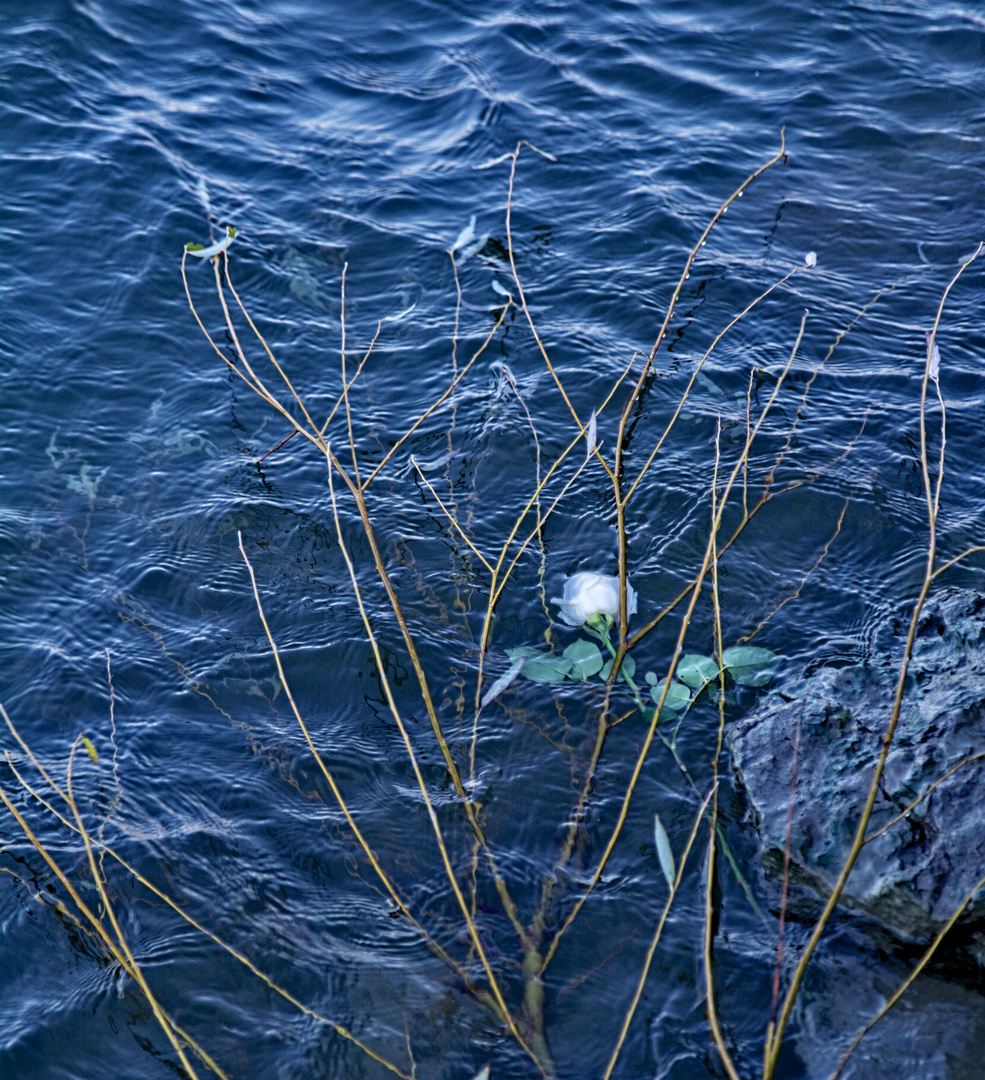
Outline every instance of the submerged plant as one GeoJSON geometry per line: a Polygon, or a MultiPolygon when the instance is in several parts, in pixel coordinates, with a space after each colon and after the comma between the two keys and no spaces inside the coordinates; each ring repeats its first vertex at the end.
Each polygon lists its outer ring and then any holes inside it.
{"type": "MultiPolygon", "coordinates": [[[[927,381],[938,382],[936,336],[943,300],[929,340],[921,403],[921,460],[930,528],[927,568],[904,656],[893,716],[852,852],[796,965],[784,968],[780,916],[775,999],[758,1060],[736,1063],[716,995],[717,859],[721,853],[756,911],[763,915],[725,839],[719,812],[719,772],[727,710],[770,683],[781,661],[775,651],[744,643],[768,624],[771,614],[731,648],[724,638],[719,572],[724,558],[765,504],[805,482],[803,477],[778,486],[776,474],[792,443],[800,413],[784,419],[762,475],[750,477],[803,340],[808,315],[802,317],[787,358],[756,397],[751,370],[739,440],[723,449],[721,416],[715,426],[712,464],[700,483],[704,515],[697,560],[677,595],[659,608],[630,556],[635,495],[665,446],[708,357],[724,336],[765,298],[817,263],[813,251],[756,297],[719,332],[693,369],[677,407],[657,434],[638,423],[635,438],[649,437],[649,452],[630,460],[628,430],[648,392],[654,363],[695,258],[724,212],[761,173],[785,160],[785,145],[722,204],[687,256],[652,349],[635,355],[589,407],[578,408],[538,333],[516,264],[511,217],[520,144],[504,160],[510,164],[505,249],[513,279],[483,341],[466,362],[459,362],[457,309],[451,374],[445,390],[376,457],[360,450],[360,412],[351,401],[383,328],[383,319],[354,372],[347,365],[344,269],[342,276],[342,333],[339,394],[327,416],[315,416],[264,338],[232,283],[228,248],[235,230],[210,248],[186,248],[181,269],[191,311],[216,355],[283,423],[284,441],[299,434],[325,465],[334,532],[387,712],[415,789],[423,843],[429,844],[441,883],[436,900],[397,875],[372,844],[297,701],[267,617],[246,535],[238,543],[244,574],[298,733],[345,821],[360,867],[455,982],[543,1077],[557,1077],[546,1004],[554,959],[598,887],[621,838],[655,739],[666,746],[676,764],[690,819],[676,846],[658,814],[653,819],[653,851],[662,903],[631,999],[610,1026],[592,1014],[597,1039],[612,1045],[603,1076],[609,1078],[617,1066],[667,921],[688,872],[700,893],[702,990],[712,1039],[729,1080],[754,1071],[771,1080],[806,970],[861,848],[896,721],[920,607],[936,577],[979,546],[938,566],[935,545],[944,445],[935,487],[931,480],[925,423],[927,381]],[[516,308],[522,311],[547,372],[572,420],[566,442],[551,462],[542,459],[536,423],[505,364],[501,377],[519,399],[536,443],[536,479],[524,489],[523,510],[493,545],[479,539],[450,479],[440,493],[407,445],[455,395],[516,308]],[[490,826],[496,796],[483,786],[483,725],[490,715],[528,694],[531,709],[572,699],[582,704],[588,744],[570,754],[574,793],[558,819],[556,848],[545,857],[525,852],[539,867],[532,900],[490,826]],[[469,599],[482,598],[481,629],[473,636],[468,604],[455,609],[463,640],[461,668],[474,680],[450,714],[441,694],[449,673],[421,656],[429,624],[416,616],[377,529],[387,507],[374,486],[382,476],[394,483],[413,475],[474,583],[469,599]],[[563,625],[555,626],[546,603],[543,646],[497,640],[496,611],[523,560],[535,562],[548,522],[590,464],[610,486],[618,574],[575,573],[555,599],[563,625]],[[185,269],[188,254],[210,259],[230,353],[221,348],[196,307],[185,269]],[[713,733],[704,774],[691,771],[676,747],[682,721],[703,708],[713,733]],[[586,867],[578,865],[603,763],[619,786],[586,867]],[[411,725],[381,635],[399,638],[400,660],[412,674],[423,725],[411,725]],[[374,618],[348,520],[358,520],[360,547],[386,600],[389,618],[374,618]],[[245,321],[277,379],[273,388],[239,338],[245,321]],[[631,741],[611,763],[604,758],[611,731],[632,716],[631,741]],[[673,613],[679,624],[659,645],[654,631],[673,613]],[[708,626],[697,644],[692,623],[700,602],[708,626]],[[555,630],[584,633],[559,651],[555,630]],[[599,425],[610,424],[610,451],[598,440],[599,425]],[[427,770],[421,748],[421,727],[429,729],[427,770]],[[630,632],[642,595],[645,623],[630,632]]],[[[62,789],[17,736],[21,761],[7,757],[24,790],[83,838],[104,908],[89,909],[62,868],[54,869],[67,894],[110,952],[136,981],[143,977],[115,920],[97,850],[120,859],[78,815],[71,789],[62,789]],[[69,821],[18,771],[27,761],[74,813],[69,821]]],[[[293,1007],[333,1030],[381,1068],[405,1078],[417,1077],[408,1033],[405,1065],[362,1041],[337,1020],[318,1014],[265,975],[260,967],[194,921],[178,899],[135,877],[180,916],[211,937],[293,1007]]],[[[189,1075],[195,1075],[185,1047],[190,1044],[216,1076],[225,1074],[162,1010],[157,1018],[189,1075]]],[[[472,219],[448,251],[460,300],[459,268],[486,246],[472,219]]],[[[0,795],[28,839],[47,859],[46,847],[5,792],[0,795]]],[[[544,551],[540,548],[538,575],[542,599],[544,551]]],[[[95,761],[96,745],[76,740],[83,747],[95,761]]],[[[450,438],[441,465],[456,453],[450,438]]]]}

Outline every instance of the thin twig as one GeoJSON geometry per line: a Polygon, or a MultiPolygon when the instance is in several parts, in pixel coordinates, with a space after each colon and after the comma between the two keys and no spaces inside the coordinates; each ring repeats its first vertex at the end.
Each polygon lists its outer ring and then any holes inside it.
{"type": "Polygon", "coordinates": [[[504,307],[491,330],[480,346],[460,372],[456,374],[448,388],[410,427],[395,443],[370,473],[362,485],[362,490],[366,491],[375,478],[397,451],[425,421],[433,413],[449,398],[462,380],[492,341],[503,322],[513,301],[509,301],[504,307]]]}
{"type": "MultiPolygon", "coordinates": [[[[772,1039],[766,1041],[763,1080],[771,1080],[776,1069],[786,1027],[791,1015],[808,965],[839,901],[851,872],[861,852],[902,708],[902,702],[919,619],[934,577],[936,551],[937,511],[931,485],[927,449],[926,426],[926,394],[929,377],[929,357],[922,381],[920,401],[921,470],[928,516],[928,537],[924,577],[912,613],[898,675],[891,712],[867,795],[848,854],[792,974],[772,1039]]],[[[964,271],[980,253],[985,244],[980,244],[975,253],[953,277],[944,292],[937,310],[933,332],[935,336],[947,296],[964,271]]]]}
{"type": "Polygon", "coordinates": [[[781,984],[784,941],[790,874],[792,831],[795,804],[797,768],[799,757],[802,725],[802,721],[807,699],[805,695],[795,731],[791,770],[790,791],[785,838],[783,871],[779,912],[776,957],[773,976],[771,1006],[768,1021],[765,1045],[770,1045],[775,1024],[781,984]]]}
{"type": "Polygon", "coordinates": [[[983,875],[966,895],[951,917],[940,930],[911,972],[873,1018],[866,1023],[846,1050],[829,1080],[838,1080],[849,1058],[863,1038],[896,1004],[928,964],[944,939],[956,923],[960,916],[979,890],[985,887],[985,877],[983,875]]]}
{"type": "MultiPolygon", "coordinates": [[[[227,943],[199,922],[170,897],[159,889],[113,848],[100,839],[93,838],[93,843],[100,849],[101,853],[110,855],[137,881],[151,892],[194,928],[209,938],[247,968],[271,989],[307,1016],[329,1025],[340,1035],[352,1042],[369,1056],[405,1080],[410,1080],[404,1073],[364,1044],[341,1024],[311,1009],[278,985],[243,954],[227,943]]],[[[8,750],[5,755],[8,765],[23,788],[52,814],[65,827],[78,832],[77,826],[67,819],[20,774],[8,750]]],[[[12,732],[35,767],[57,793],[61,794],[61,790],[53,781],[33,753],[14,728],[9,718],[4,714],[12,732]]]]}
{"type": "Polygon", "coordinates": [[[354,565],[344,539],[332,478],[331,464],[328,470],[329,487],[338,543],[347,567],[365,630],[373,652],[381,685],[384,691],[390,711],[398,728],[422,796],[441,856],[447,878],[463,916],[474,948],[481,962],[503,1019],[513,1036],[542,1072],[541,1062],[524,1040],[508,1007],[490,963],[451,863],[441,827],[409,736],[392,691],[374,631],[366,610],[354,565]]]}
{"type": "Polygon", "coordinates": [[[985,758],[985,751],[965,758],[951,768],[936,780],[919,796],[914,800],[902,811],[883,826],[865,838],[864,845],[872,842],[899,822],[903,820],[941,784],[948,779],[966,765],[985,758]]]}
{"type": "Polygon", "coordinates": [[[668,916],[679,889],[690,852],[698,833],[701,821],[715,791],[714,785],[703,801],[694,819],[688,839],[680,858],[675,878],[655,929],[634,994],[623,1020],[619,1035],[602,1079],[609,1080],[628,1033],[634,1015],[642,996],[645,983],[668,916]]]}
{"type": "Polygon", "coordinates": [[[717,534],[720,524],[717,503],[717,489],[720,454],[721,421],[719,416],[716,429],[714,470],[711,488],[711,562],[712,596],[716,651],[719,668],[719,689],[718,700],[719,720],[716,745],[712,763],[712,777],[713,783],[708,848],[706,861],[703,946],[706,1010],[714,1041],[721,1060],[730,1080],[740,1080],[733,1061],[726,1046],[720,1024],[714,990],[713,951],[715,859],[718,828],[718,797],[719,765],[723,744],[725,724],[725,675],[718,570],[717,534]]]}
{"type": "Polygon", "coordinates": [[[460,526],[456,517],[449,511],[425,476],[416,458],[412,455],[410,460],[412,465],[416,470],[420,478],[431,493],[440,508],[452,526],[459,534],[469,548],[486,568],[490,574],[494,573],[493,567],[477,548],[473,542],[460,526]]]}

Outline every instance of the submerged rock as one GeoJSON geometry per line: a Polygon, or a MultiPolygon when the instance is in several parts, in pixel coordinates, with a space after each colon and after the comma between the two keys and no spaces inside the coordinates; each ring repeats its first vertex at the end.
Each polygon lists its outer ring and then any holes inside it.
{"type": "MultiPolygon", "coordinates": [[[[985,997],[976,989],[942,973],[926,971],[919,975],[902,999],[866,1035],[845,1068],[842,1080],[981,1080],[985,1029],[985,997]]],[[[849,1043],[865,1020],[875,1016],[912,965],[912,960],[899,955],[873,948],[866,935],[842,924],[819,951],[806,976],[792,1043],[803,1063],[802,1080],[829,1080],[849,1043]]]]}
{"type": "MultiPolygon", "coordinates": [[[[735,775],[747,794],[752,819],[761,836],[763,865],[772,877],[782,875],[797,727],[801,726],[791,833],[791,879],[827,897],[848,854],[891,714],[898,669],[898,655],[889,661],[825,669],[764,699],[761,705],[730,729],[728,739],[735,775]]],[[[871,836],[907,808],[936,781],[966,758],[985,752],[985,595],[953,590],[926,605],[919,624],[897,728],[867,834],[871,836]]],[[[963,765],[902,820],[864,846],[841,899],[844,905],[863,909],[906,940],[926,942],[943,926],[985,873],[985,758],[963,765]]],[[[985,889],[979,890],[961,921],[965,924],[985,922],[985,889]]]]}

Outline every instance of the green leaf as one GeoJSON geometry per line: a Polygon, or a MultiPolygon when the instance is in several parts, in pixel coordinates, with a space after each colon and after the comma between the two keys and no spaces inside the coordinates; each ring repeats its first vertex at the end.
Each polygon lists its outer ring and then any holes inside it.
{"type": "MultiPolygon", "coordinates": [[[[623,660],[617,681],[621,681],[625,682],[627,678],[631,679],[634,675],[636,666],[635,661],[631,655],[626,655],[623,660]]],[[[603,681],[607,680],[612,669],[613,660],[609,659],[602,667],[598,674],[603,681]]]]}
{"type": "Polygon", "coordinates": [[[655,685],[658,681],[658,677],[655,672],[650,671],[645,673],[645,680],[651,687],[655,685]]]}
{"type": "MultiPolygon", "coordinates": [[[[666,698],[663,705],[663,709],[675,712],[683,710],[691,703],[691,693],[688,688],[680,683],[672,682],[668,689],[666,698]]],[[[659,704],[666,680],[663,680],[651,689],[651,695],[654,702],[659,704]]]]}
{"type": "Polygon", "coordinates": [[[602,655],[597,646],[583,639],[578,639],[564,650],[563,656],[572,662],[570,677],[579,679],[583,681],[599,672],[603,665],[602,655]]]}
{"type": "Polygon", "coordinates": [[[528,660],[523,671],[524,676],[533,682],[548,683],[563,683],[570,671],[571,665],[569,661],[562,661],[556,658],[545,657],[545,660],[528,660]]]}
{"type": "Polygon", "coordinates": [[[654,829],[656,849],[662,872],[669,888],[673,889],[676,873],[675,861],[668,836],[663,826],[658,814],[654,814],[654,829]]]}
{"type": "Polygon", "coordinates": [[[94,765],[98,763],[98,752],[95,746],[88,737],[83,737],[82,743],[94,765]]]}
{"type": "Polygon", "coordinates": [[[515,661],[522,657],[527,658],[522,671],[522,675],[534,682],[547,683],[562,683],[572,669],[572,662],[565,657],[558,657],[527,647],[518,647],[506,650],[510,659],[515,661]]]}
{"type": "Polygon", "coordinates": [[[676,676],[684,683],[694,689],[699,689],[714,680],[719,675],[719,667],[715,660],[710,657],[697,654],[688,654],[681,658],[676,670],[676,676]]]}
{"type": "Polygon", "coordinates": [[[723,656],[723,665],[736,683],[747,686],[760,687],[766,685],[772,678],[780,659],[774,652],[763,648],[748,646],[740,646],[724,651],[723,656]]]}
{"type": "Polygon", "coordinates": [[[198,252],[204,250],[204,245],[192,242],[190,242],[185,244],[185,250],[191,253],[198,252]]]}

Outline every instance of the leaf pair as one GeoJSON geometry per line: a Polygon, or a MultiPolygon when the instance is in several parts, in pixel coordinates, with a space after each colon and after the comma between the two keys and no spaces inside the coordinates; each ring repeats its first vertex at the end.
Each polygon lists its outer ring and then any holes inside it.
{"type": "Polygon", "coordinates": [[[560,657],[525,646],[509,649],[506,654],[515,664],[523,658],[522,674],[533,682],[560,683],[566,680],[584,681],[603,670],[603,658],[599,648],[587,640],[579,639],[567,647],[560,657]]]}
{"type": "MultiPolygon", "coordinates": [[[[636,666],[634,658],[627,654],[623,659],[618,676],[618,681],[626,682],[634,677],[636,666]]],[[[611,672],[613,664],[613,659],[608,659],[599,672],[599,676],[603,681],[607,681],[611,672]]]]}
{"type": "MultiPolygon", "coordinates": [[[[738,646],[724,652],[722,668],[712,657],[696,654],[685,655],[677,665],[677,681],[671,681],[662,707],[670,713],[678,713],[688,708],[705,688],[713,684],[723,669],[739,685],[762,687],[772,679],[779,660],[778,655],[762,647],[738,646]]],[[[603,681],[608,680],[613,664],[612,659],[604,660],[601,650],[589,640],[578,639],[566,648],[561,655],[555,655],[527,646],[521,646],[505,650],[512,663],[507,673],[494,683],[482,700],[483,707],[505,690],[520,673],[533,682],[560,684],[566,681],[584,681],[596,675],[603,681]]],[[[658,681],[654,672],[646,672],[646,679],[654,702],[659,703],[666,680],[658,681]]],[[[633,657],[628,655],[623,658],[618,679],[627,682],[634,678],[636,667],[633,657]]]]}
{"type": "MultiPolygon", "coordinates": [[[[764,687],[773,677],[780,658],[770,650],[751,646],[739,646],[724,651],[722,667],[711,657],[698,654],[687,654],[680,660],[675,673],[678,680],[670,683],[662,708],[672,713],[681,712],[690,706],[704,689],[713,684],[723,669],[736,684],[754,687],[764,687]]],[[[666,680],[657,683],[649,672],[646,680],[651,683],[651,695],[656,703],[660,701],[666,680]]]]}

